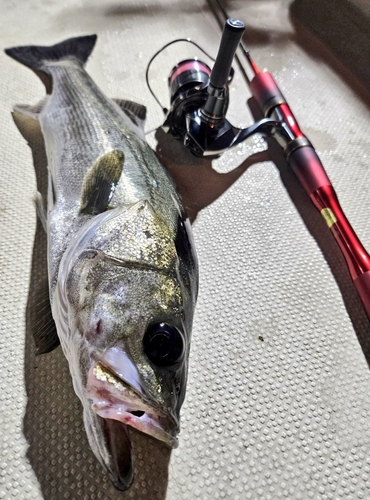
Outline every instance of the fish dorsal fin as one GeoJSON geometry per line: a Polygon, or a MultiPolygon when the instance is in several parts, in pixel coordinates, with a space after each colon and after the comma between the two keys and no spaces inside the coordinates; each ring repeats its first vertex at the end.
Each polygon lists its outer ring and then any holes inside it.
{"type": "Polygon", "coordinates": [[[34,318],[32,331],[37,354],[44,354],[53,351],[60,343],[55,324],[52,314],[50,302],[48,277],[45,275],[43,282],[38,284],[36,294],[37,292],[37,297],[35,300],[35,307],[33,313],[34,318]]]}
{"type": "Polygon", "coordinates": [[[80,207],[80,213],[95,215],[103,212],[107,209],[117,184],[121,176],[124,162],[124,155],[122,151],[118,150],[112,150],[101,156],[94,164],[87,173],[83,183],[80,207]]]}
{"type": "Polygon", "coordinates": [[[131,120],[135,125],[143,129],[145,122],[147,110],[145,106],[130,100],[118,99],[113,99],[113,101],[119,105],[122,110],[131,120]]]}

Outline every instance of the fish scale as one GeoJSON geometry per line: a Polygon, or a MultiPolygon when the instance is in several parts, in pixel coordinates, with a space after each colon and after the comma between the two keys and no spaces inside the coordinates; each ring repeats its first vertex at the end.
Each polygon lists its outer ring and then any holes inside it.
{"type": "Polygon", "coordinates": [[[124,148],[122,139],[124,135],[121,131],[125,125],[122,120],[114,120],[111,115],[107,115],[106,108],[111,106],[107,98],[103,96],[99,99],[100,91],[95,87],[91,88],[92,84],[90,79],[77,62],[69,61],[69,66],[58,66],[54,63],[49,68],[57,84],[52,97],[40,118],[44,129],[55,136],[51,140],[53,147],[53,155],[58,158],[58,153],[63,155],[63,164],[70,161],[74,167],[73,184],[69,171],[65,169],[60,169],[56,172],[53,166],[53,172],[56,177],[54,182],[57,190],[61,185],[66,196],[76,197],[80,195],[82,183],[88,170],[99,156],[112,149],[119,147],[124,148]],[[60,123],[64,123],[66,127],[61,130],[60,123]],[[69,144],[68,150],[64,144],[69,144]],[[117,125],[121,128],[117,131],[117,125]],[[88,99],[88,106],[85,105],[88,99]]]}
{"type": "MultiPolygon", "coordinates": [[[[114,197],[111,204],[112,207],[125,203],[129,204],[142,199],[148,199],[154,207],[158,205],[161,212],[164,197],[160,189],[153,189],[153,172],[149,171],[158,168],[156,162],[152,161],[149,170],[147,163],[136,144],[138,140],[133,132],[133,126],[123,114],[118,115],[116,106],[94,87],[89,93],[90,106],[86,109],[85,103],[81,99],[80,87],[87,83],[89,89],[92,85],[90,77],[78,67],[70,70],[63,67],[51,68],[52,72],[62,73],[65,80],[61,96],[65,95],[68,99],[66,109],[67,116],[65,122],[71,124],[71,138],[78,136],[87,147],[84,153],[87,157],[79,159],[82,164],[78,180],[82,183],[87,170],[100,155],[107,151],[117,148],[121,148],[126,156],[124,176],[115,189],[117,193],[114,197]],[[75,81],[73,77],[76,70],[80,80],[78,86],[71,84],[75,81]],[[71,101],[74,105],[69,114],[69,105],[71,101]],[[137,172],[137,165],[140,165],[140,176],[137,172]],[[127,135],[130,135],[131,142],[127,142],[127,135]],[[112,113],[107,116],[107,108],[112,113]],[[129,168],[132,162],[134,168],[129,168]]],[[[165,174],[161,169],[155,173],[157,178],[167,184],[169,180],[163,178],[165,174]]],[[[67,160],[69,154],[78,154],[78,149],[72,153],[64,150],[67,160]]],[[[177,193],[173,191],[172,196],[177,197],[177,193]]],[[[68,176],[63,182],[69,182],[68,176]]],[[[72,195],[80,194],[80,190],[72,195]]],[[[81,189],[76,182],[76,188],[81,189]]],[[[168,213],[162,214],[168,217],[168,213]]]]}
{"type": "MultiPolygon", "coordinates": [[[[136,143],[141,140],[134,135],[133,127],[122,113],[120,114],[113,103],[103,95],[77,61],[69,60],[60,64],[52,62],[48,67],[55,83],[53,94],[39,117],[46,139],[46,146],[51,150],[47,157],[52,159],[50,167],[52,174],[53,184],[58,200],[49,219],[49,224],[58,226],[56,232],[63,238],[51,239],[50,251],[53,264],[53,274],[57,273],[58,265],[54,263],[59,261],[70,240],[70,232],[60,231],[60,212],[68,211],[76,220],[76,228],[85,222],[83,218],[78,219],[76,200],[81,196],[82,186],[87,172],[98,158],[105,153],[114,149],[121,149],[125,154],[125,165],[122,177],[118,183],[110,205],[112,207],[135,203],[139,200],[148,200],[167,219],[170,226],[174,228],[176,224],[177,212],[169,213],[164,197],[151,181],[153,177],[136,143]],[[72,178],[66,165],[73,165],[73,176],[72,178]],[[65,127],[61,128],[59,123],[65,123],[65,127]],[[135,168],[129,168],[132,163],[135,168]],[[129,134],[130,142],[126,139],[129,134]],[[140,169],[138,174],[138,164],[140,169]]],[[[167,178],[163,179],[164,175],[163,169],[157,169],[156,178],[168,184],[167,178]]],[[[152,161],[150,166],[153,170],[157,165],[152,161]]],[[[173,189],[172,196],[177,196],[173,189]]]]}

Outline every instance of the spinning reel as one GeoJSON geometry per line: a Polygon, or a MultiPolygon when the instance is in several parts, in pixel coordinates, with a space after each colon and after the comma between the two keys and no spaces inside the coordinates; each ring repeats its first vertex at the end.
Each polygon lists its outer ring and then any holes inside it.
{"type": "Polygon", "coordinates": [[[170,110],[163,125],[164,130],[183,142],[186,147],[196,156],[219,155],[225,151],[239,144],[255,133],[279,137],[279,142],[288,143],[294,137],[284,121],[279,117],[267,117],[246,128],[240,129],[232,125],[226,118],[229,102],[229,85],[233,77],[232,63],[237,49],[240,43],[245,27],[241,21],[234,19],[228,19],[225,24],[219,49],[212,71],[207,64],[197,59],[187,59],[176,65],[171,72],[168,81],[170,92],[170,110]]]}

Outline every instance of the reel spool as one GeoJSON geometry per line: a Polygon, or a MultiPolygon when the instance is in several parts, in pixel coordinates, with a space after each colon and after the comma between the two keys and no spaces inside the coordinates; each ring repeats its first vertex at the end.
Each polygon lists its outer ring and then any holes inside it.
{"type": "Polygon", "coordinates": [[[173,68],[168,78],[168,84],[170,92],[170,102],[171,106],[169,114],[163,127],[167,127],[176,138],[183,138],[186,131],[186,115],[202,107],[206,101],[207,97],[207,88],[210,80],[211,70],[208,65],[196,58],[182,61],[173,68]]]}

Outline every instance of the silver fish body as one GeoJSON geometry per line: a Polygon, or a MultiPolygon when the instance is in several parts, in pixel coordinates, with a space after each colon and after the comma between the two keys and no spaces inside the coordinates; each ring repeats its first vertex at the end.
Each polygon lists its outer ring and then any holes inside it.
{"type": "Polygon", "coordinates": [[[133,476],[128,425],[161,440],[172,447],[176,446],[179,429],[179,412],[185,393],[191,330],[198,285],[197,263],[189,227],[177,192],[163,167],[144,139],[143,127],[144,107],[128,101],[113,102],[104,95],[85,71],[84,65],[94,45],[96,36],[71,39],[51,47],[18,47],[5,50],[10,56],[37,71],[52,91],[43,105],[37,108],[17,107],[21,111],[32,115],[40,121],[48,159],[49,185],[47,218],[49,281],[52,311],[61,345],[68,360],[75,390],[83,405],[85,427],[91,447],[99,460],[107,469],[115,485],[122,490],[130,486],[133,476]]]}

